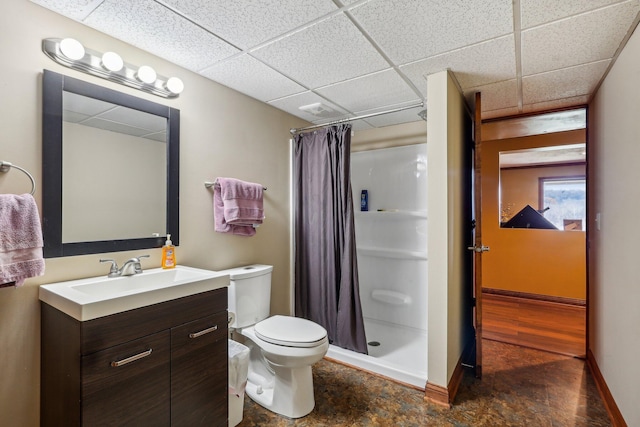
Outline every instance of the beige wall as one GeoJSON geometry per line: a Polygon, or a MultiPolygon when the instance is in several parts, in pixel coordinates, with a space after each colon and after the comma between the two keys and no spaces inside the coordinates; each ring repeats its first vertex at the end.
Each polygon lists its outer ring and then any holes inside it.
{"type": "MultiPolygon", "coordinates": [[[[177,108],[181,111],[180,245],[176,251],[179,264],[210,269],[221,269],[247,263],[264,263],[275,265],[272,293],[272,312],[288,314],[290,306],[290,278],[289,128],[308,125],[301,120],[210,81],[188,71],[24,0],[2,2],[0,9],[0,26],[4,35],[0,40],[0,55],[3,59],[0,75],[1,100],[0,105],[0,160],[10,161],[29,170],[41,189],[41,73],[44,68],[177,108]],[[178,99],[168,100],[83,74],[58,65],[45,56],[41,49],[42,38],[67,36],[76,38],[96,51],[116,50],[128,63],[152,65],[161,75],[176,75],[184,81],[186,89],[178,99]],[[217,176],[229,176],[262,183],[268,188],[265,201],[266,220],[255,237],[245,238],[215,233],[213,228],[212,194],[202,183],[217,176]]],[[[105,254],[52,259],[47,259],[45,276],[28,280],[23,287],[0,289],[0,425],[28,427],[39,425],[39,390],[40,340],[38,285],[58,281],[106,274],[106,267],[97,260],[105,254]]],[[[20,193],[29,191],[30,185],[26,177],[16,170],[0,175],[0,193],[20,193]]],[[[108,254],[121,262],[141,252],[151,253],[151,258],[142,261],[145,268],[159,267],[161,254],[160,249],[108,254]]],[[[39,189],[34,196],[40,207],[42,195],[39,189]]]]}
{"type": "Polygon", "coordinates": [[[356,132],[352,138],[352,152],[380,149],[400,146],[420,144],[426,142],[427,123],[421,120],[420,121],[360,131],[356,132]]]}
{"type": "Polygon", "coordinates": [[[428,283],[428,383],[446,387],[461,356],[466,338],[463,332],[466,328],[464,319],[468,319],[471,308],[465,306],[465,288],[463,266],[466,253],[463,242],[465,232],[463,224],[465,197],[463,190],[464,169],[464,128],[465,112],[463,98],[449,72],[445,71],[427,77],[428,93],[427,108],[429,112],[427,127],[428,187],[428,204],[429,208],[428,229],[429,262],[428,283]],[[434,325],[446,325],[445,329],[434,325]]]}
{"type": "Polygon", "coordinates": [[[640,407],[637,402],[640,380],[640,366],[637,362],[637,356],[640,351],[640,278],[637,215],[640,210],[640,144],[638,138],[640,134],[640,32],[636,29],[592,101],[589,112],[588,170],[589,182],[589,229],[589,347],[628,426],[640,426],[640,407]],[[601,214],[600,229],[596,223],[596,213],[601,214]]]}

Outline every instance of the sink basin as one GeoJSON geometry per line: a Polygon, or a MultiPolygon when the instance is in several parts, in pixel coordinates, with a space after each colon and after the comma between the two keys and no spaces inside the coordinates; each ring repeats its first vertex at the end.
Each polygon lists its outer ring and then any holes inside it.
{"type": "Polygon", "coordinates": [[[129,310],[228,286],[229,282],[229,276],[223,273],[183,266],[178,266],[173,269],[166,270],[159,268],[147,270],[140,274],[130,276],[110,278],[103,276],[55,283],[40,286],[39,295],[40,300],[54,307],[79,321],[85,321],[129,310]]]}

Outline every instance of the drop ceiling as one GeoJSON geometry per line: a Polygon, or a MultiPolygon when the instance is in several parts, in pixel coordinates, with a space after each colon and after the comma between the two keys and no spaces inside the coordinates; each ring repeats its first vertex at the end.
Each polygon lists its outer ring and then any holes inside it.
{"type": "MultiPolygon", "coordinates": [[[[447,69],[451,70],[469,103],[477,90],[483,93],[483,119],[582,105],[587,103],[638,23],[640,10],[640,0],[263,0],[31,0],[36,3],[240,92],[313,123],[319,123],[419,104],[428,98],[426,76],[447,69]],[[321,108],[299,109],[320,102],[321,108]]],[[[354,129],[359,130],[421,120],[416,114],[423,108],[417,107],[399,112],[372,117],[354,122],[354,129]]],[[[91,48],[91,40],[79,40],[91,48]]],[[[124,58],[134,64],[136,58],[124,58]]]]}

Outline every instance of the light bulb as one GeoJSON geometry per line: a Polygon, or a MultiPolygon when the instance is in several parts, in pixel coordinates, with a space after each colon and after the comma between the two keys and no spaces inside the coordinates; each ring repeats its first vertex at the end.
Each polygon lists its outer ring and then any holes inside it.
{"type": "Polygon", "coordinates": [[[138,70],[136,76],[139,80],[146,84],[150,84],[154,83],[157,77],[157,74],[153,68],[146,65],[142,65],[138,70]]]}
{"type": "Polygon", "coordinates": [[[85,50],[82,44],[78,41],[74,39],[70,38],[64,38],[60,43],[60,50],[64,56],[72,60],[78,60],[82,59],[85,55],[85,50]]]}
{"type": "Polygon", "coordinates": [[[102,56],[102,66],[109,71],[114,72],[120,71],[124,67],[124,63],[121,57],[117,53],[113,52],[105,52],[102,56]]]}
{"type": "Polygon", "coordinates": [[[167,81],[165,85],[166,89],[170,91],[171,93],[176,94],[181,94],[184,89],[184,84],[181,79],[180,79],[176,77],[172,77],[167,80],[167,81]]]}

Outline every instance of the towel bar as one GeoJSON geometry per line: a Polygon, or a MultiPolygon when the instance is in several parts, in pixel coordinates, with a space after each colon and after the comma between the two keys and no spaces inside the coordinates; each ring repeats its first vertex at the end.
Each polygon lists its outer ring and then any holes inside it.
{"type": "Polygon", "coordinates": [[[36,194],[35,193],[36,187],[35,181],[33,177],[27,170],[23,168],[6,161],[0,161],[0,172],[5,173],[7,173],[11,167],[15,168],[21,171],[27,175],[30,180],[32,185],[32,189],[30,193],[32,195],[36,194]]]}
{"type": "MultiPolygon", "coordinates": [[[[215,185],[215,182],[205,181],[204,184],[205,187],[208,188],[213,187],[211,186],[215,185]]],[[[263,191],[267,191],[267,188],[265,187],[263,187],[263,191]]]]}

